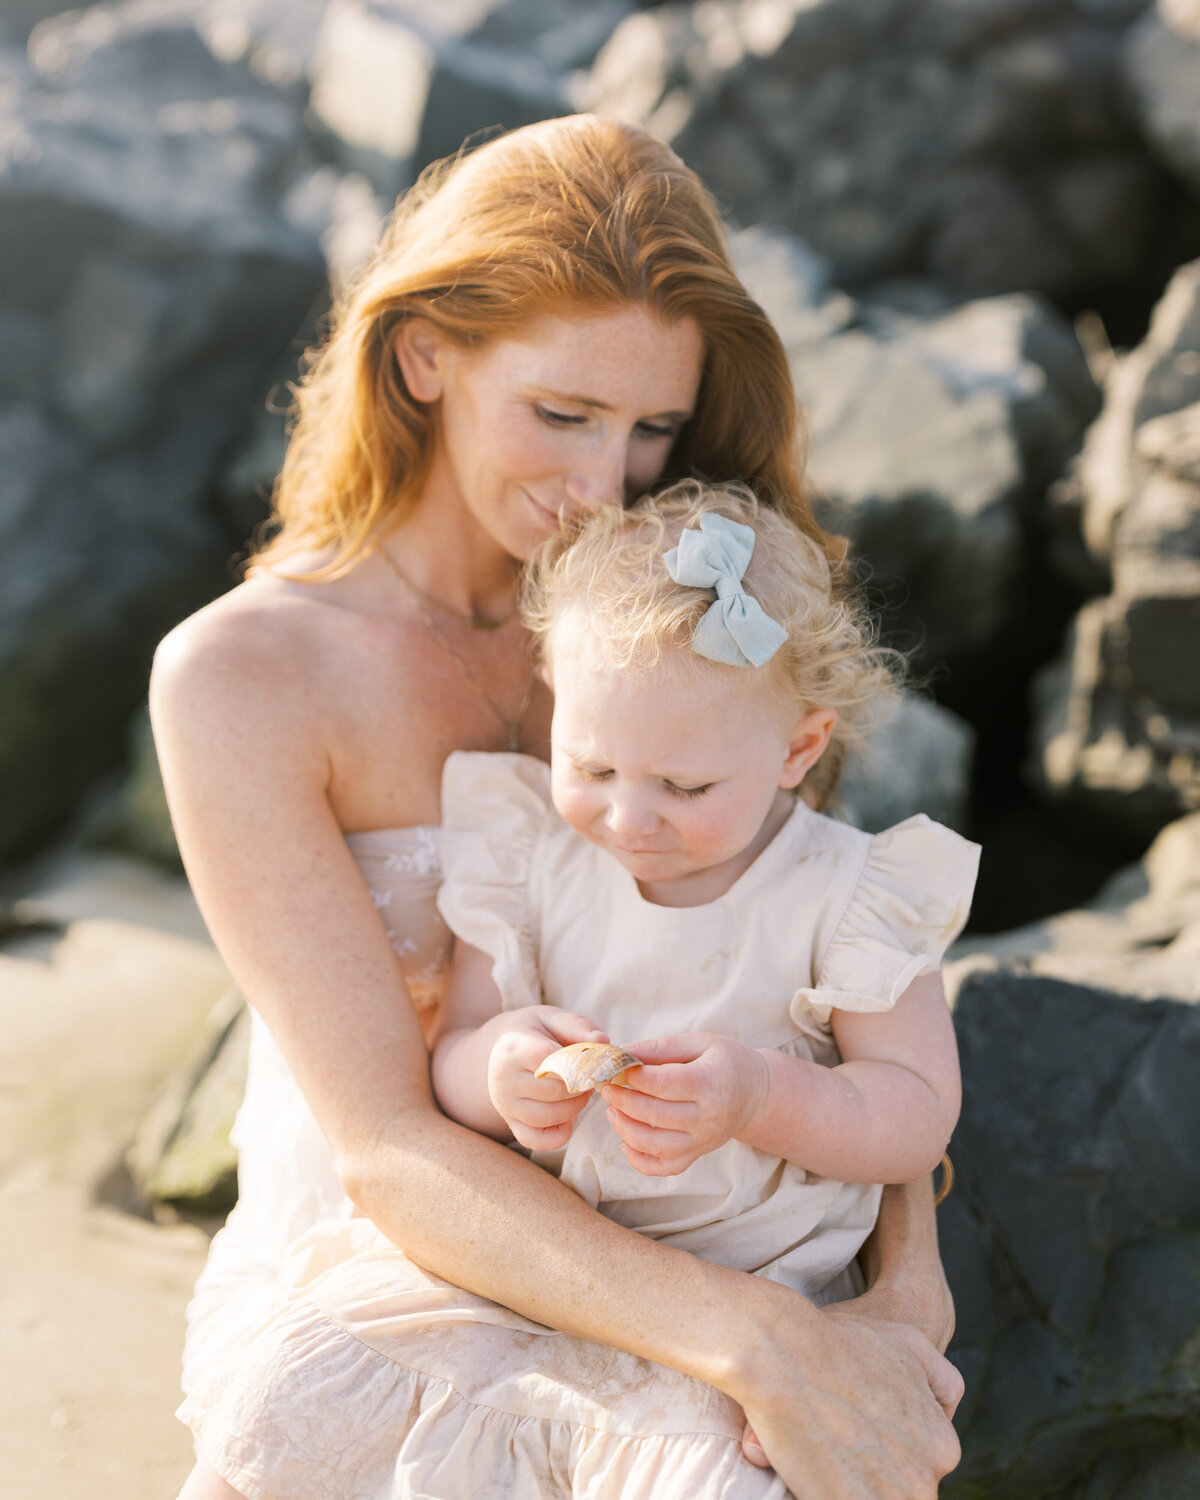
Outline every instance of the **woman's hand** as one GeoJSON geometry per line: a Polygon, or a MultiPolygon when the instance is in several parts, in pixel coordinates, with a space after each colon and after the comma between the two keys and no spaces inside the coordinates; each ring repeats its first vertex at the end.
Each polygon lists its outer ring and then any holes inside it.
{"type": "Polygon", "coordinates": [[[765,1105],[768,1088],[767,1066],[761,1054],[743,1044],[715,1033],[699,1032],[635,1043],[631,1050],[643,1060],[643,1067],[629,1072],[627,1085],[608,1084],[599,1090],[608,1107],[607,1118],[620,1139],[627,1161],[646,1176],[678,1175],[699,1158],[747,1131],[765,1105]]]}
{"type": "Polygon", "coordinates": [[[961,1377],[916,1328],[862,1315],[858,1300],[830,1306],[802,1322],[780,1310],[760,1364],[750,1370],[748,1388],[734,1392],[745,1407],[750,1426],[743,1450],[752,1462],[772,1464],[798,1500],[935,1500],[938,1480],[956,1466],[961,1452],[949,1416],[963,1393],[961,1377]]]}
{"type": "Polygon", "coordinates": [[[538,1079],[534,1074],[546,1057],[563,1046],[586,1041],[608,1042],[609,1038],[585,1017],[550,1006],[530,1006],[506,1014],[505,1027],[493,1044],[488,1063],[488,1089],[494,1107],[510,1127],[514,1139],[529,1150],[556,1150],[567,1144],[576,1119],[588,1102],[589,1094],[570,1095],[562,1081],[553,1075],[538,1079]]]}

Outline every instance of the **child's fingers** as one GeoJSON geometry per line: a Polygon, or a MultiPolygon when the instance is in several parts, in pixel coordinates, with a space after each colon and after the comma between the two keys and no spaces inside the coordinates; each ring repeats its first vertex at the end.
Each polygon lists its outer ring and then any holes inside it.
{"type": "MultiPolygon", "coordinates": [[[[685,1102],[695,1097],[696,1081],[686,1064],[672,1063],[657,1065],[643,1063],[634,1076],[636,1080],[635,1086],[629,1088],[629,1092],[636,1092],[663,1100],[685,1102]]],[[[644,1044],[639,1043],[637,1052],[640,1057],[644,1044]]]]}
{"type": "Polygon", "coordinates": [[[640,1152],[629,1146],[625,1142],[621,1142],[621,1148],[629,1163],[643,1175],[651,1177],[663,1177],[680,1174],[697,1159],[693,1154],[662,1159],[640,1152]]]}
{"type": "Polygon", "coordinates": [[[714,1040],[713,1033],[689,1033],[659,1037],[634,1043],[630,1049],[645,1063],[657,1065],[685,1063],[693,1061],[711,1046],[714,1040]]]}
{"type": "Polygon", "coordinates": [[[570,1121],[559,1125],[542,1129],[532,1127],[516,1121],[509,1121],[514,1139],[525,1148],[534,1151],[551,1151],[560,1149],[566,1146],[572,1133],[574,1122],[570,1121]]]}
{"type": "Polygon", "coordinates": [[[580,1095],[558,1100],[548,1101],[525,1097],[516,1100],[512,1107],[512,1118],[535,1129],[549,1128],[565,1122],[572,1123],[587,1104],[589,1095],[580,1095]]]}
{"type": "Polygon", "coordinates": [[[686,1129],[696,1114],[694,1102],[666,1100],[631,1087],[611,1085],[601,1085],[598,1091],[608,1107],[631,1119],[661,1129],[686,1129]]]}
{"type": "Polygon", "coordinates": [[[596,1027],[594,1022],[579,1014],[565,1011],[555,1007],[548,1006],[541,1009],[538,1016],[539,1022],[551,1036],[562,1045],[590,1041],[609,1042],[608,1035],[596,1027]]]}
{"type": "Polygon", "coordinates": [[[685,1153],[693,1146],[692,1136],[682,1132],[655,1128],[631,1119],[610,1108],[606,1116],[621,1141],[640,1153],[657,1158],[673,1157],[685,1153]]]}

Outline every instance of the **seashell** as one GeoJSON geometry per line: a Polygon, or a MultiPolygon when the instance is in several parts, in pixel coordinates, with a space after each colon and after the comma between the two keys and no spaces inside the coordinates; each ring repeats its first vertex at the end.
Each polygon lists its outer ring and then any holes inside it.
{"type": "Polygon", "coordinates": [[[551,1074],[560,1078],[572,1095],[583,1093],[600,1084],[611,1081],[629,1068],[640,1065],[640,1060],[620,1046],[596,1042],[582,1042],[565,1046],[546,1057],[534,1076],[540,1078],[551,1074]]]}

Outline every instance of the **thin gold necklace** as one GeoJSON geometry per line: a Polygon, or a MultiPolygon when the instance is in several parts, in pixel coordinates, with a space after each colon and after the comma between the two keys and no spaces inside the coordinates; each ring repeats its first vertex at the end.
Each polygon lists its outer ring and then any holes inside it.
{"type": "MultiPolygon", "coordinates": [[[[398,578],[408,589],[422,621],[450,658],[455,662],[468,685],[499,722],[506,733],[506,749],[511,752],[519,752],[521,748],[521,731],[524,719],[530,707],[535,685],[535,678],[532,672],[516,717],[510,719],[499,707],[485,689],[468,662],[453,645],[426,607],[424,594],[380,548],[381,555],[387,558],[398,578]]],[[[505,621],[489,622],[487,628],[494,629],[505,621]]],[[[515,609],[505,619],[513,617],[515,609]]]]}
{"type": "Polygon", "coordinates": [[[472,629],[490,632],[497,630],[513,618],[517,611],[516,604],[498,619],[473,612],[464,612],[446,604],[420,588],[400,567],[382,545],[378,545],[375,550],[397,577],[415,597],[435,607],[469,625],[472,629]]]}

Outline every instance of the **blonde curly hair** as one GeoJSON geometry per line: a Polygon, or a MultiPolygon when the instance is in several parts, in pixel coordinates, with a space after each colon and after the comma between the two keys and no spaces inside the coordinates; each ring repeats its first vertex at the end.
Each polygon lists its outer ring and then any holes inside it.
{"type": "Polygon", "coordinates": [[[553,626],[569,611],[578,611],[585,619],[589,639],[605,663],[619,670],[645,671],[659,662],[665,652],[688,647],[698,624],[715,599],[715,590],[676,583],[667,570],[663,555],[706,514],[716,514],[753,528],[757,541],[743,581],[747,592],[785,629],[787,639],[766,664],[756,668],[709,663],[715,672],[758,672],[764,689],[795,709],[798,717],[818,707],[836,709],[837,720],[828,749],[806,779],[806,790],[821,806],[829,801],[849,750],[861,740],[866,728],[894,704],[904,673],[904,657],[878,643],[875,625],[858,599],[846,593],[824,547],[805,533],[780,510],[765,505],[742,483],[709,484],[688,478],[625,509],[604,506],[574,528],[565,528],[539,551],[526,569],[520,608],[548,670],[552,668],[553,626]]]}

